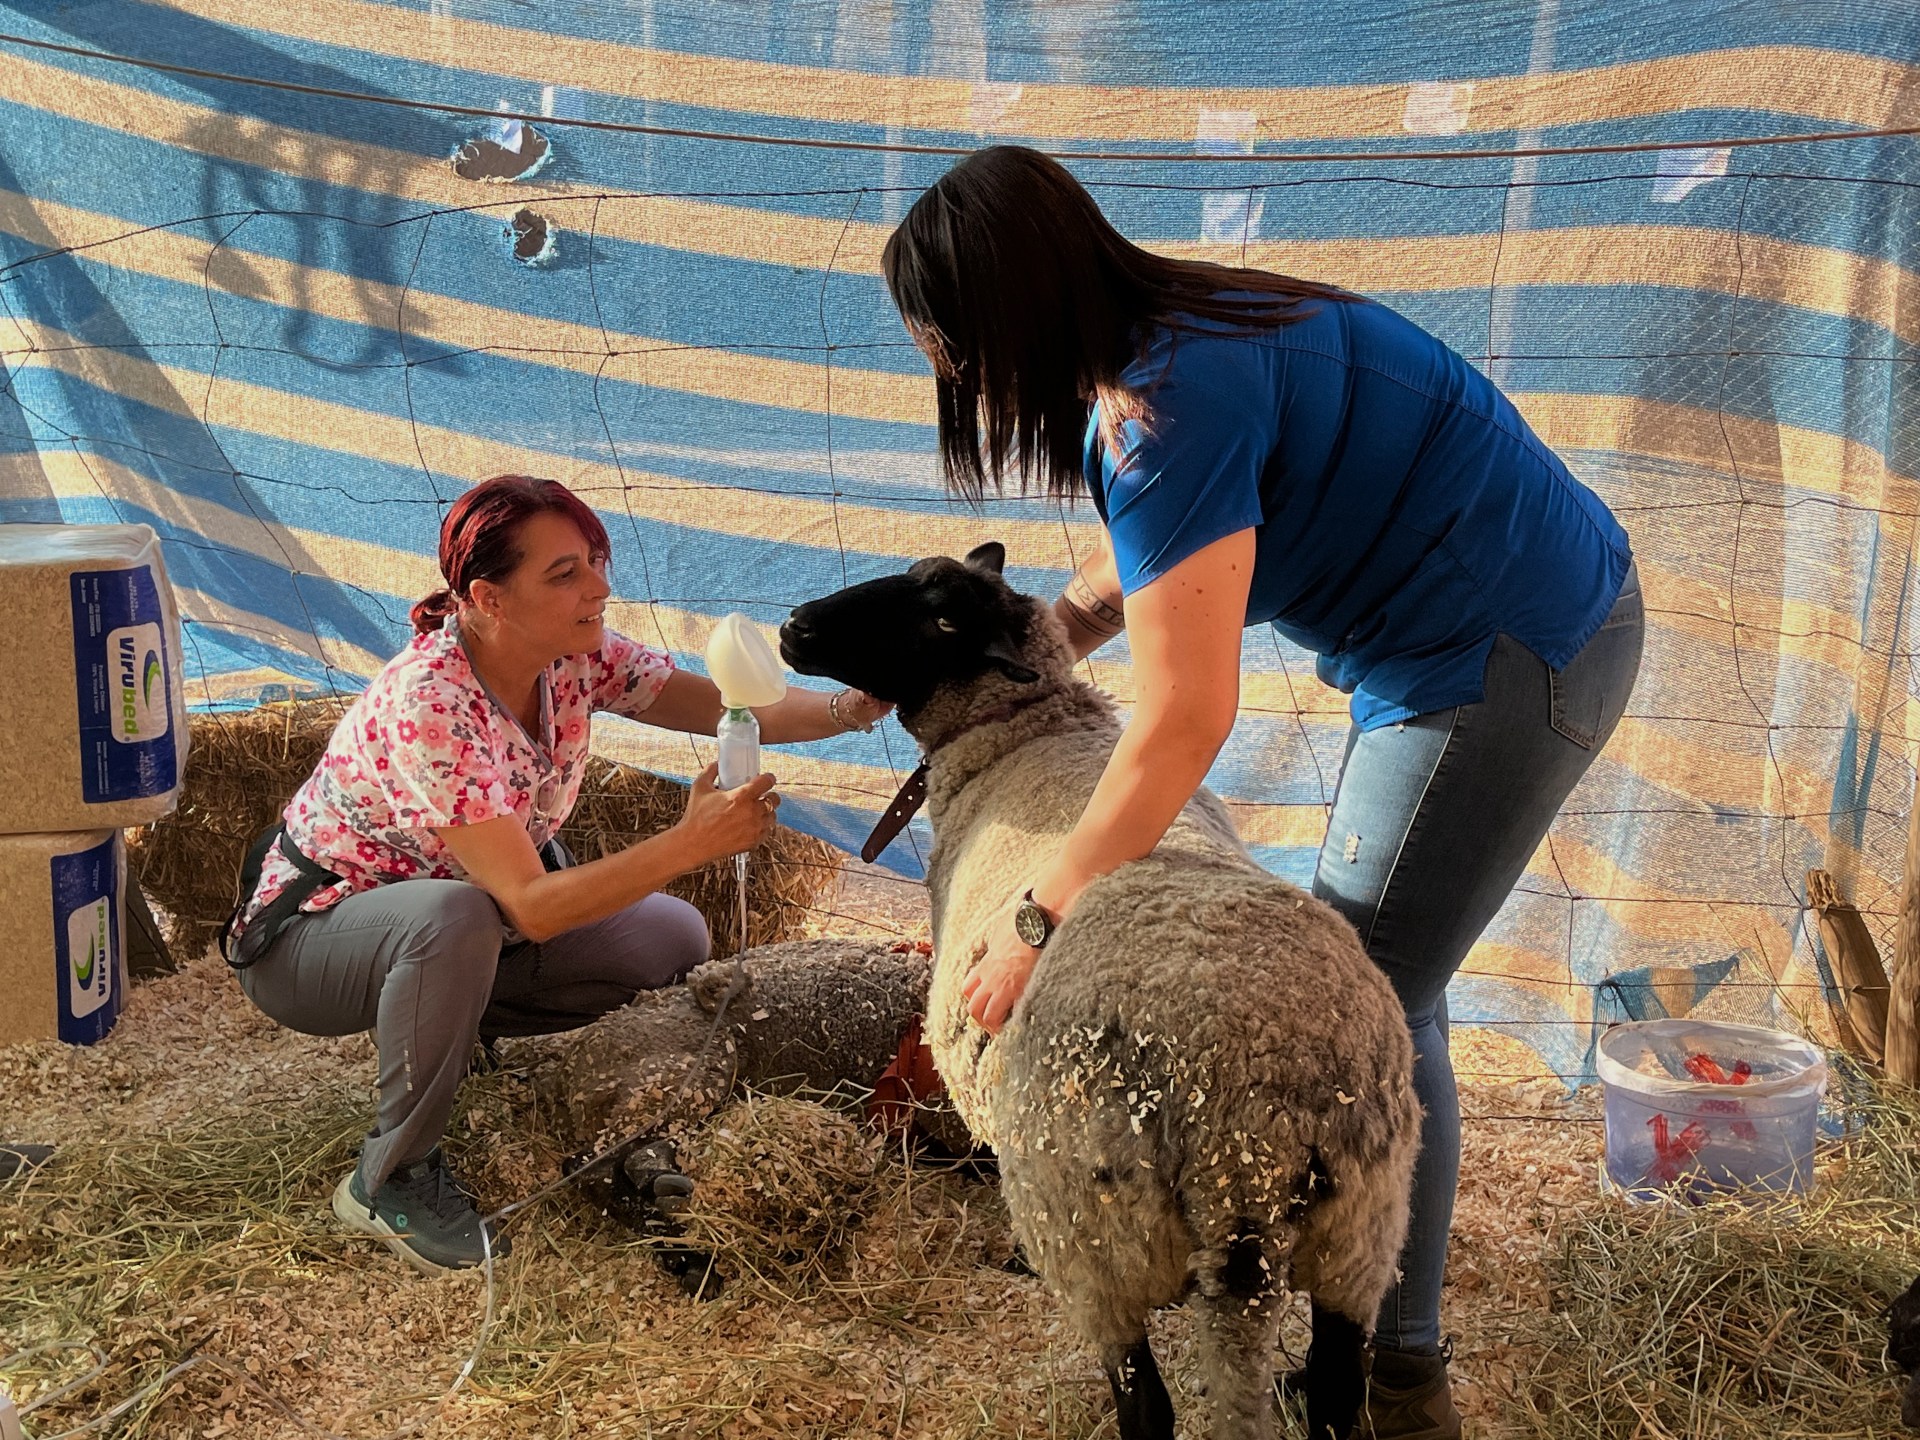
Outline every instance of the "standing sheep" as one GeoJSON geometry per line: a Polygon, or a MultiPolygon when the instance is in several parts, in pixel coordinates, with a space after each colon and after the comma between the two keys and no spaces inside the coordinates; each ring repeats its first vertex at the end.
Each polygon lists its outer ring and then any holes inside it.
{"type": "Polygon", "coordinates": [[[1198,793],[1153,853],[1094,882],[1048,943],[1021,1000],[996,1038],[970,1022],[962,985],[1010,885],[1045,861],[1079,818],[1121,729],[1110,701],[1074,675],[1065,638],[1045,606],[1002,581],[1003,547],[990,543],[960,562],[939,557],[798,607],[781,631],[783,657],[797,672],[830,676],[897,704],[902,725],[922,743],[934,844],[928,870],[936,945],[926,1033],[955,1106],[974,1134],[998,1152],[1005,1200],[1025,1252],[1109,1374],[1124,1440],[1171,1440],[1173,1410],[1146,1337],[1150,1311],[1186,1298],[1198,1312],[1198,1347],[1216,1438],[1272,1434],[1272,1365],[1285,1286],[1311,1295],[1314,1336],[1304,1386],[1314,1440],[1349,1435],[1364,1397],[1364,1342],[1402,1249],[1420,1114],[1411,1089],[1412,1049],[1398,1000],[1344,919],[1251,861],[1219,799],[1198,793]]]}

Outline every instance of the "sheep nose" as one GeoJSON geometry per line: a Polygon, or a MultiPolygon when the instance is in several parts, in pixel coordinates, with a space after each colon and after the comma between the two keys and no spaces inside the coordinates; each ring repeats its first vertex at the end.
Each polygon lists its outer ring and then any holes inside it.
{"type": "Polygon", "coordinates": [[[812,638],[816,632],[811,623],[803,619],[797,613],[790,616],[781,628],[781,633],[784,638],[796,641],[802,641],[812,638]]]}

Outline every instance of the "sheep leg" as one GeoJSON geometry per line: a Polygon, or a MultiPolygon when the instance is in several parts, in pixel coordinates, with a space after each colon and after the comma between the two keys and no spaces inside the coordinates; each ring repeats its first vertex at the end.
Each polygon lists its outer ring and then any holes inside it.
{"type": "Polygon", "coordinates": [[[1151,1349],[1149,1340],[1144,1330],[1130,1348],[1106,1347],[1101,1360],[1114,1394],[1120,1440],[1174,1440],[1174,1414],[1172,1404],[1151,1349]]]}
{"type": "Polygon", "coordinates": [[[1353,1433],[1365,1396],[1364,1356],[1367,1332],[1360,1323],[1314,1300],[1312,1304],[1312,1338],[1303,1380],[1310,1440],[1345,1440],[1353,1433]]]}
{"type": "Polygon", "coordinates": [[[1213,1440],[1269,1440],[1274,1433],[1273,1358],[1278,1343],[1280,1323],[1279,1308],[1272,1294],[1250,1297],[1230,1294],[1200,1295],[1191,1299],[1197,1315],[1196,1338],[1201,1375],[1212,1413],[1209,1434],[1213,1440]]]}

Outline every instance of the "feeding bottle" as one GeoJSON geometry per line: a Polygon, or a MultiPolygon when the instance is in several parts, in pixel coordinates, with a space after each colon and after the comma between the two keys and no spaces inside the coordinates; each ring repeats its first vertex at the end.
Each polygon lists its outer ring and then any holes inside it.
{"type": "Polygon", "coordinates": [[[719,689],[725,711],[716,730],[719,747],[719,787],[730,790],[759,774],[759,726],[751,708],[774,704],[785,696],[786,684],[780,664],[764,638],[743,613],[733,612],[724,617],[711,634],[704,654],[709,672],[719,689]]]}

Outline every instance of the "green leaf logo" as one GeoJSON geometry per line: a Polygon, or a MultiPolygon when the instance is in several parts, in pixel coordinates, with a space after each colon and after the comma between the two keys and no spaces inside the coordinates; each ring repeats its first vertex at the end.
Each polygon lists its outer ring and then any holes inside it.
{"type": "Polygon", "coordinates": [[[83,989],[90,988],[98,956],[95,940],[90,937],[88,942],[85,960],[76,966],[76,982],[83,989]]]}
{"type": "Polygon", "coordinates": [[[152,705],[154,688],[161,675],[161,665],[157,652],[149,651],[145,658],[143,677],[143,703],[148,706],[152,705]]]}

